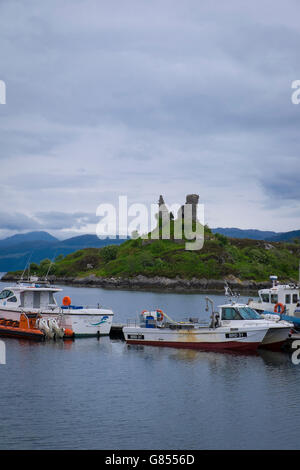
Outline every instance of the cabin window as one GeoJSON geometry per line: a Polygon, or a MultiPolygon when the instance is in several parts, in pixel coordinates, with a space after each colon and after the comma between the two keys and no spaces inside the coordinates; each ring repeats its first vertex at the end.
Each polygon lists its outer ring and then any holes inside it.
{"type": "Polygon", "coordinates": [[[286,294],[285,297],[285,302],[286,304],[290,304],[291,302],[291,295],[290,294],[286,294]]]}
{"type": "Polygon", "coordinates": [[[298,302],[298,295],[297,294],[293,294],[293,298],[292,303],[295,304],[298,302]]]}
{"type": "Polygon", "coordinates": [[[239,312],[244,320],[261,319],[260,315],[253,309],[249,307],[241,307],[240,309],[239,307],[239,312]]]}
{"type": "Polygon", "coordinates": [[[278,294],[271,294],[271,303],[273,304],[277,304],[278,302],[278,294]]]}
{"type": "Polygon", "coordinates": [[[50,306],[52,304],[56,304],[54,297],[52,292],[49,292],[49,302],[50,306]]]}
{"type": "Polygon", "coordinates": [[[40,292],[33,292],[33,307],[35,308],[39,308],[40,306],[40,292]]]}
{"type": "Polygon", "coordinates": [[[17,298],[14,296],[12,297],[11,297],[6,301],[11,302],[17,302],[17,298]]]}
{"type": "Polygon", "coordinates": [[[261,294],[261,298],[263,302],[269,303],[270,299],[269,301],[269,294],[261,294]]]}
{"type": "Polygon", "coordinates": [[[242,320],[242,318],[241,316],[235,308],[230,307],[226,307],[222,309],[222,320],[242,320]]]}
{"type": "Polygon", "coordinates": [[[3,290],[0,294],[0,299],[5,299],[9,297],[13,296],[13,292],[8,290],[3,290]]]}

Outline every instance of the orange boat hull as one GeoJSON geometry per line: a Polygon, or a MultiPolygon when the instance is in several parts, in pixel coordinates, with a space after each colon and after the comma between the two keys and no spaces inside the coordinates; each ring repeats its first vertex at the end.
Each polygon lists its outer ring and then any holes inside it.
{"type": "Polygon", "coordinates": [[[0,336],[27,339],[37,340],[40,341],[44,340],[45,336],[44,333],[39,330],[35,329],[25,329],[16,327],[12,327],[0,325],[0,336]]]}

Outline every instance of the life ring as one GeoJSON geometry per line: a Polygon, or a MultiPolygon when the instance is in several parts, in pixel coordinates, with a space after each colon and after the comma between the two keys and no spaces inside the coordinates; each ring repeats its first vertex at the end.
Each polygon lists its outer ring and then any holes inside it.
{"type": "Polygon", "coordinates": [[[283,304],[279,302],[274,306],[274,313],[282,314],[284,312],[285,308],[284,304],[283,304]],[[278,312],[278,307],[280,307],[280,309],[278,312]]]}
{"type": "Polygon", "coordinates": [[[163,310],[159,310],[159,309],[155,311],[160,314],[159,315],[157,318],[157,320],[161,322],[163,320],[164,316],[163,312],[161,311],[163,310]]]}
{"type": "Polygon", "coordinates": [[[70,306],[71,304],[71,298],[68,296],[66,296],[64,297],[62,302],[64,306],[70,306]]]}

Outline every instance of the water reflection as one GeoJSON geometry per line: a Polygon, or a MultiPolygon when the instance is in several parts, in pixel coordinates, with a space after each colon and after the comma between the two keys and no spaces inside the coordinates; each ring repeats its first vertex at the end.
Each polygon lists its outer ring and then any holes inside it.
{"type": "MultiPolygon", "coordinates": [[[[107,338],[79,338],[74,341],[34,343],[23,340],[5,340],[7,351],[7,365],[0,368],[0,449],[69,449],[163,449],[265,449],[300,448],[300,410],[299,406],[300,368],[292,363],[288,354],[261,350],[253,354],[166,348],[138,345],[127,345],[124,341],[107,338]]],[[[115,322],[124,322],[142,309],[160,307],[177,319],[204,313],[204,295],[194,295],[132,292],[68,287],[66,293],[70,294],[75,303],[96,303],[100,296],[104,304],[112,306],[116,314],[115,322]]],[[[216,304],[223,302],[224,296],[215,296],[216,304]]]]}

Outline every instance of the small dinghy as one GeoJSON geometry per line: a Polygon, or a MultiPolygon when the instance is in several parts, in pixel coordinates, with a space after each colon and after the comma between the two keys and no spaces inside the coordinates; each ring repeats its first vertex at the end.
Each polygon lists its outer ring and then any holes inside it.
{"type": "Polygon", "coordinates": [[[36,340],[41,341],[45,339],[59,339],[74,338],[74,332],[70,329],[59,326],[58,320],[54,318],[47,320],[34,313],[21,313],[19,321],[4,318],[0,318],[0,336],[18,338],[36,340]]]}

